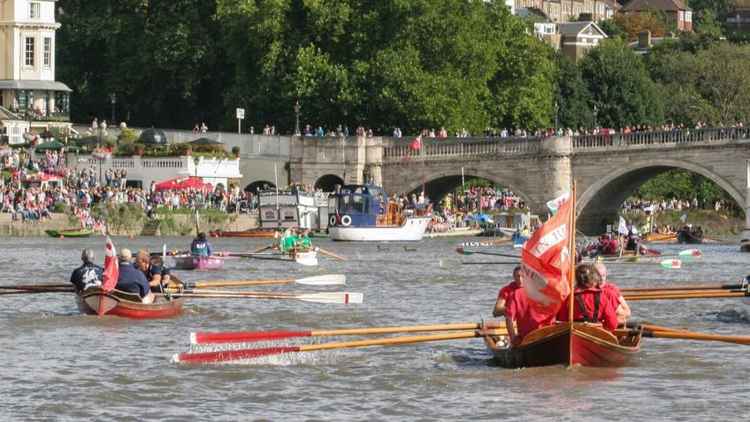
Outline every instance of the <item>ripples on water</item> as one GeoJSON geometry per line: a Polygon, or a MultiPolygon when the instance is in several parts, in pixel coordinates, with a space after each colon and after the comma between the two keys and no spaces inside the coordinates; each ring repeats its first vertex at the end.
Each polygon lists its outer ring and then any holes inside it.
{"type": "MultiPolygon", "coordinates": [[[[498,288],[510,279],[511,265],[460,265],[461,261],[508,261],[485,256],[462,257],[454,252],[457,240],[432,240],[416,244],[416,251],[405,251],[402,245],[377,245],[318,242],[323,247],[351,259],[345,263],[322,259],[320,268],[291,268],[275,261],[228,260],[224,271],[208,273],[181,272],[183,279],[300,277],[325,273],[347,273],[349,290],[365,292],[365,304],[357,306],[328,305],[288,301],[218,300],[189,301],[182,317],[168,320],[139,321],[78,315],[72,296],[64,294],[0,296],[0,348],[5,354],[0,391],[0,420],[50,419],[143,420],[251,420],[255,419],[372,420],[445,420],[468,419],[491,420],[638,420],[745,419],[750,392],[745,383],[749,348],[737,345],[645,339],[642,353],[631,367],[618,369],[564,368],[503,369],[492,365],[480,339],[405,346],[301,353],[225,365],[181,366],[169,363],[172,354],[189,350],[190,331],[332,328],[477,321],[489,318],[498,288]]],[[[77,264],[81,247],[102,248],[102,239],[5,239],[0,266],[1,284],[64,282],[77,264]]],[[[624,287],[695,282],[733,283],[746,274],[746,255],[740,254],[736,245],[703,245],[704,260],[684,264],[681,270],[662,269],[656,264],[610,264],[610,278],[624,287]]],[[[717,333],[750,334],[750,320],[745,303],[736,299],[632,303],[635,319],[717,333]]],[[[250,250],[263,245],[263,240],[214,240],[215,249],[235,251],[250,250]]],[[[161,238],[115,239],[118,247],[161,249],[161,238]]],[[[169,248],[185,247],[190,239],[171,238],[169,248]]],[[[313,291],[308,285],[272,288],[287,291],[313,291]]],[[[680,246],[664,246],[665,251],[680,251],[680,246]]],[[[341,336],[320,341],[345,340],[341,336]]]]}

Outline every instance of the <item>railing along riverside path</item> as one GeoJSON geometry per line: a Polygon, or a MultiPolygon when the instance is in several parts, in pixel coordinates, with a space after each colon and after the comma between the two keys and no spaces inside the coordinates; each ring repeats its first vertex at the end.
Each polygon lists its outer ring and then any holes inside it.
{"type": "Polygon", "coordinates": [[[384,138],[383,158],[385,162],[394,162],[406,159],[417,160],[437,160],[468,156],[513,155],[522,155],[537,154],[541,147],[541,137],[529,137],[525,138],[452,138],[436,139],[430,138],[422,140],[421,148],[417,149],[412,148],[413,138],[384,138]]]}

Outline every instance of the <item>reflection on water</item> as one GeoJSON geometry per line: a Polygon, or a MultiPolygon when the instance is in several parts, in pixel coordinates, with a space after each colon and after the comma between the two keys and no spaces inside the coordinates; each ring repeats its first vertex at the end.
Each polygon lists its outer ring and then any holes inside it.
{"type": "MultiPolygon", "coordinates": [[[[180,366],[169,363],[172,354],[190,350],[189,333],[196,331],[332,328],[450,322],[471,322],[489,318],[498,288],[510,280],[511,265],[465,265],[461,262],[491,262],[486,256],[460,256],[454,252],[460,240],[430,240],[411,245],[408,252],[399,244],[378,245],[319,242],[326,250],[351,258],[345,262],[322,259],[320,268],[308,269],[274,261],[228,260],[220,272],[179,272],[183,280],[293,278],[326,273],[347,273],[349,290],[365,292],[365,304],[357,306],[254,300],[192,300],[178,319],[141,321],[80,316],[69,294],[0,296],[0,345],[6,356],[2,371],[0,419],[61,419],[172,420],[203,419],[231,420],[264,418],[275,419],[373,420],[434,419],[575,420],[704,419],[706,415],[738,421],[744,417],[750,393],[744,386],[747,346],[654,339],[644,339],[643,351],[630,367],[618,369],[572,368],[538,368],[511,370],[494,367],[480,339],[427,344],[291,354],[226,365],[180,366]]],[[[83,246],[102,250],[103,240],[95,239],[7,239],[0,265],[1,284],[66,282],[83,246]]],[[[730,283],[745,275],[745,258],[734,245],[704,245],[704,258],[674,270],[647,263],[609,265],[610,277],[624,287],[696,282],[730,283]]],[[[640,302],[633,305],[634,319],[710,332],[750,334],[750,319],[745,303],[737,298],[671,302],[640,302]]],[[[216,250],[247,251],[263,246],[263,240],[213,240],[216,250]]],[[[161,249],[162,238],[116,239],[117,247],[161,249]]],[[[262,289],[284,291],[339,290],[294,285],[262,289]]],[[[186,247],[190,238],[167,238],[168,248],[186,247]]],[[[310,343],[309,338],[272,344],[310,343]]],[[[675,245],[662,248],[673,253],[685,249],[675,245]]],[[[316,340],[325,342],[355,339],[338,337],[316,340]]],[[[269,343],[222,347],[266,347],[269,343]]]]}

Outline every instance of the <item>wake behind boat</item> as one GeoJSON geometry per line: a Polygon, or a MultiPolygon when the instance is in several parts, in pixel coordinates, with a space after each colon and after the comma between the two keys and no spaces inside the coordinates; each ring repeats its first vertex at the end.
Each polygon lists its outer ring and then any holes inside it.
{"type": "Polygon", "coordinates": [[[418,241],[423,238],[431,217],[417,215],[416,210],[400,210],[398,204],[387,201],[387,196],[381,187],[373,185],[347,185],[334,195],[336,202],[336,214],[331,216],[329,220],[329,235],[332,240],[343,241],[418,241]]]}

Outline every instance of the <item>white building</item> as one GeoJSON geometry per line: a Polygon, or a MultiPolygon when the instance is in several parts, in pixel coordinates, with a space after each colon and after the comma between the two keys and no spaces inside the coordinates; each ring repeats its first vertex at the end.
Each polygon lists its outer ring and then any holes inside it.
{"type": "Polygon", "coordinates": [[[69,127],[69,101],[71,89],[63,83],[55,81],[55,51],[56,41],[55,34],[60,25],[55,18],[55,0],[0,0],[0,127],[1,135],[8,136],[10,143],[23,143],[23,133],[32,129],[39,132],[54,126],[69,127]]]}

